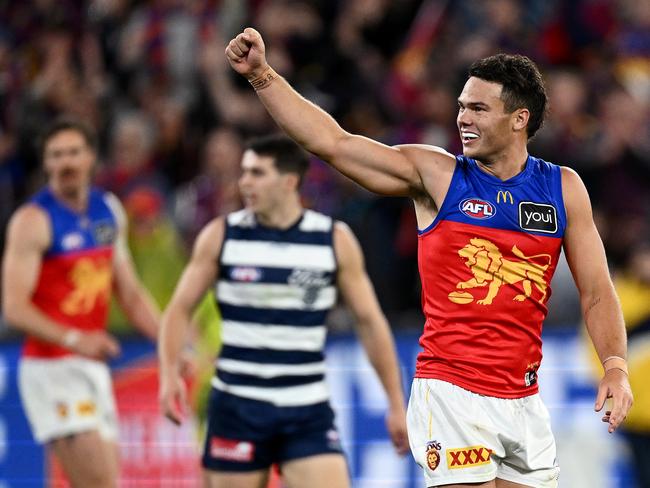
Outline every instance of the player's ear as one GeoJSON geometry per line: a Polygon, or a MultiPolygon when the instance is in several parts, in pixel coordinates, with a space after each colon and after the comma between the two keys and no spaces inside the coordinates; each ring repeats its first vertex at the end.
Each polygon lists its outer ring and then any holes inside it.
{"type": "Polygon", "coordinates": [[[287,183],[288,189],[297,191],[299,188],[300,182],[300,178],[298,174],[296,173],[289,172],[284,175],[285,176],[285,180],[287,183]]]}
{"type": "Polygon", "coordinates": [[[512,115],[512,125],[514,131],[521,131],[526,129],[530,116],[530,111],[526,108],[521,108],[515,110],[512,115]]]}

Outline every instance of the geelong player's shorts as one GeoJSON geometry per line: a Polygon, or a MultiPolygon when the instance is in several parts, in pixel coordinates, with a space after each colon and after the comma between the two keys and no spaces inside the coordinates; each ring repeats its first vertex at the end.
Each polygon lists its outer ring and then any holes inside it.
{"type": "Polygon", "coordinates": [[[538,488],[556,488],[559,471],[556,460],[556,448],[550,425],[550,417],[538,394],[518,399],[502,399],[473,393],[450,383],[433,379],[414,378],[412,386],[407,416],[410,446],[415,460],[423,469],[427,488],[455,484],[486,482],[496,478],[538,488]]]}
{"type": "Polygon", "coordinates": [[[202,461],[204,468],[215,471],[249,471],[265,469],[274,464],[278,464],[295,459],[329,453],[342,454],[339,435],[334,425],[334,414],[328,402],[305,406],[291,407],[279,407],[267,402],[238,397],[212,388],[208,410],[208,427],[202,461]]]}
{"type": "Polygon", "coordinates": [[[67,356],[62,358],[50,359],[24,358],[20,361],[18,371],[18,380],[21,399],[35,439],[39,442],[44,443],[60,437],[91,430],[98,430],[104,439],[117,439],[117,416],[109,368],[102,362],[75,356],[67,356]]]}

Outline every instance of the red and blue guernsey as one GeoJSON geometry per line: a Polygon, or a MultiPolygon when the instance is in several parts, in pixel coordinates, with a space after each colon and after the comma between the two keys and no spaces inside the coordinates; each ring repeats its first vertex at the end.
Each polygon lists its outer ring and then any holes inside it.
{"type": "MultiPolygon", "coordinates": [[[[43,257],[40,273],[32,301],[42,312],[55,321],[68,327],[86,331],[102,330],[106,326],[112,281],[113,246],[117,235],[117,221],[109,203],[110,194],[91,188],[86,211],[80,214],[65,205],[46,187],[32,198],[31,203],[46,212],[50,220],[51,244],[43,257]]],[[[30,357],[53,358],[71,354],[68,350],[57,345],[29,336],[26,340],[22,355],[30,357]]]]}
{"type": "Polygon", "coordinates": [[[447,195],[434,222],[419,234],[419,265],[422,284],[423,311],[426,321],[420,344],[423,349],[417,360],[416,377],[443,380],[480,394],[503,398],[519,398],[538,392],[537,373],[542,358],[541,339],[542,324],[547,312],[546,304],[551,294],[549,285],[560,254],[566,223],[559,166],[529,156],[524,170],[513,178],[503,181],[481,170],[475,160],[457,155],[455,169],[447,195]]]}

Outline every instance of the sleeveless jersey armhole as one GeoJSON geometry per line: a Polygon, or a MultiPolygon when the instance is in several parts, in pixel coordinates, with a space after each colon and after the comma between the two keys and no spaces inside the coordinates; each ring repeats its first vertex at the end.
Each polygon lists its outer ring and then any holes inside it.
{"type": "Polygon", "coordinates": [[[442,218],[446,212],[449,205],[450,195],[454,188],[458,178],[459,173],[462,169],[462,162],[460,156],[456,156],[456,162],[453,174],[446,194],[436,216],[432,222],[432,223],[422,230],[418,229],[418,236],[421,237],[429,232],[435,228],[442,218]]]}

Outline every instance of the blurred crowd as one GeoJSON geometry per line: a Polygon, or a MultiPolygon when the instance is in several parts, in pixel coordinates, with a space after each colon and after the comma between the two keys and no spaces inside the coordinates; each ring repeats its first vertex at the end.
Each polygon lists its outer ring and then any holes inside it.
{"type": "MultiPolygon", "coordinates": [[[[537,61],[546,79],[551,105],[547,121],[532,143],[531,154],[575,168],[586,182],[612,267],[623,272],[635,249],[648,248],[650,237],[650,2],[627,0],[29,0],[0,0],[0,227],[3,231],[10,213],[42,183],[36,135],[57,114],[71,114],[90,122],[99,132],[101,142],[96,183],[116,193],[124,203],[131,221],[131,242],[141,273],[152,272],[151,282],[159,286],[158,300],[165,301],[198,230],[215,215],[240,208],[236,184],[242,147],[248,137],[277,131],[247,82],[232,72],[223,54],[226,42],[246,25],[255,26],[265,38],[270,63],[302,93],[334,115],[346,129],[390,144],[419,143],[439,145],[455,153],[462,151],[455,126],[456,102],[472,60],[498,52],[519,52],[537,61]]],[[[419,308],[415,221],[409,200],[372,196],[314,159],[303,193],[306,204],[348,222],[359,236],[382,305],[395,324],[422,325],[411,318],[419,308]]],[[[562,305],[553,316],[559,323],[577,315],[576,301],[572,312],[562,305]]],[[[570,274],[559,270],[560,280],[570,280],[570,274]]],[[[560,281],[555,293],[566,288],[560,281]]]]}

